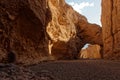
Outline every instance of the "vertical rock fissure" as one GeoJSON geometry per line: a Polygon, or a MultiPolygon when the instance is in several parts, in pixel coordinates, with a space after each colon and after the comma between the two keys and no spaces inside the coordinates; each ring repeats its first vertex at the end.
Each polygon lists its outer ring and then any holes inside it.
{"type": "MultiPolygon", "coordinates": [[[[113,36],[112,40],[112,44],[114,44],[115,40],[114,38],[113,25],[113,14],[114,6],[114,2],[115,1],[111,0],[111,35],[113,36]]],[[[112,45],[112,52],[114,48],[114,45],[112,45]]]]}

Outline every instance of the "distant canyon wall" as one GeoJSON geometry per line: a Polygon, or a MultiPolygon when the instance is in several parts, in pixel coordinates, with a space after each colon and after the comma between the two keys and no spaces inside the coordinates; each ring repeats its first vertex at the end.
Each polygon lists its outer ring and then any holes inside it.
{"type": "Polygon", "coordinates": [[[104,51],[104,58],[109,59],[120,59],[120,0],[102,0],[102,25],[103,35],[104,51]]]}
{"type": "Polygon", "coordinates": [[[101,56],[101,52],[100,54],[101,47],[98,45],[87,45],[89,46],[85,49],[82,49],[80,52],[80,58],[85,59],[101,59],[102,57],[101,56]]]}

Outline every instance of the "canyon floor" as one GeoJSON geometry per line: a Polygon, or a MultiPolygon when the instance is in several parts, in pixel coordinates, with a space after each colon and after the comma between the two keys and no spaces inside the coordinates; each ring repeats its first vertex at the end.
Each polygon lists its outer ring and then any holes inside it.
{"type": "MultiPolygon", "coordinates": [[[[41,62],[41,63],[36,65],[32,65],[26,68],[32,69],[31,70],[36,73],[39,77],[42,74],[44,74],[44,76],[49,74],[53,76],[54,80],[120,80],[120,61],[115,61],[99,60],[72,60],[70,61],[57,61],[41,62]]],[[[52,78],[49,80],[53,80],[52,78]]],[[[44,78],[43,80],[45,80],[44,78]]]]}

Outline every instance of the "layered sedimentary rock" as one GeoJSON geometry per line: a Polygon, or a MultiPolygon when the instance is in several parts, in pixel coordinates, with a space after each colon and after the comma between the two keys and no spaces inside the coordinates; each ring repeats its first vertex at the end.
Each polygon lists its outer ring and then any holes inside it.
{"type": "Polygon", "coordinates": [[[99,44],[102,45],[102,30],[98,25],[94,24],[90,24],[85,17],[73,10],[73,8],[67,4],[66,4],[64,0],[14,0],[0,0],[0,62],[12,62],[30,64],[36,63],[42,60],[47,59],[46,56],[54,56],[55,59],[62,59],[73,58],[71,59],[78,57],[79,52],[82,47],[87,43],[95,44],[99,44]]]}
{"type": "Polygon", "coordinates": [[[101,49],[99,45],[89,45],[86,49],[82,49],[80,53],[80,58],[87,59],[100,59],[101,57],[100,49],[101,51],[101,49]]]}
{"type": "Polygon", "coordinates": [[[102,22],[103,34],[104,50],[104,56],[107,60],[108,58],[111,59],[120,59],[120,0],[102,0],[102,22]]]}

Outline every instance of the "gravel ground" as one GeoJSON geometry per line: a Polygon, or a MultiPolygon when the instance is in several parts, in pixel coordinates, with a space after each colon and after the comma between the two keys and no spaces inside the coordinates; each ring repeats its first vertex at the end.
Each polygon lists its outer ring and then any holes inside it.
{"type": "Polygon", "coordinates": [[[41,77],[36,76],[34,73],[27,69],[25,69],[16,65],[12,64],[4,64],[0,63],[0,80],[41,80],[41,77]]]}
{"type": "Polygon", "coordinates": [[[120,80],[120,61],[114,61],[98,60],[76,60],[72,61],[57,61],[45,62],[41,62],[41,63],[36,65],[32,65],[27,68],[31,69],[34,73],[35,72],[36,75],[41,76],[41,73],[48,76],[47,74],[49,73],[50,74],[54,76],[55,80],[120,80]]]}

